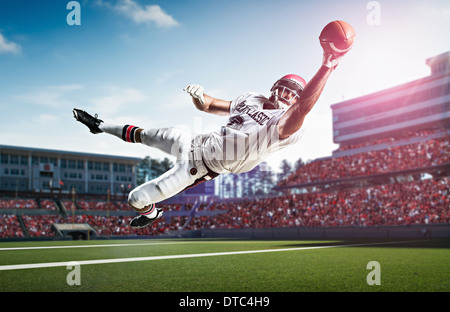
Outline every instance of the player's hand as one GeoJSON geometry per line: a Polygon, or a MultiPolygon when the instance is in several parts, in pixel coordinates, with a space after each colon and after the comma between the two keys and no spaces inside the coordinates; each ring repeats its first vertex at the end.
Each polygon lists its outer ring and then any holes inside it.
{"type": "Polygon", "coordinates": [[[332,53],[326,52],[324,51],[322,64],[327,67],[333,69],[335,69],[338,65],[341,60],[345,54],[346,53],[342,53],[336,54],[338,53],[332,53]]]}
{"type": "Polygon", "coordinates": [[[201,105],[205,105],[204,95],[203,88],[201,85],[195,84],[190,84],[183,89],[183,90],[187,92],[188,94],[192,96],[192,98],[197,99],[200,103],[201,105]]]}

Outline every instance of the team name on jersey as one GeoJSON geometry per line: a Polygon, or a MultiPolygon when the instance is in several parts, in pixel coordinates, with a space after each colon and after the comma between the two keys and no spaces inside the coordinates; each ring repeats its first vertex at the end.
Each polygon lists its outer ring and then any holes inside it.
{"type": "Polygon", "coordinates": [[[263,112],[259,110],[246,105],[246,101],[242,101],[244,102],[237,104],[235,110],[240,113],[245,114],[246,114],[254,120],[260,125],[263,125],[267,123],[270,118],[269,116],[268,116],[263,112]]]}

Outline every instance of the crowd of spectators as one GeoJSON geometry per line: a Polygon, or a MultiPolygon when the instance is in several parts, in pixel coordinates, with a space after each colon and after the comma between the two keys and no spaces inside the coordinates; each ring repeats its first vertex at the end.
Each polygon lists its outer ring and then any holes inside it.
{"type": "Polygon", "coordinates": [[[96,200],[89,201],[81,200],[76,202],[78,206],[81,210],[88,210],[111,211],[115,211],[120,209],[113,203],[115,202],[107,201],[94,201],[96,200]]]}
{"type": "MultiPolygon", "coordinates": [[[[92,211],[133,211],[130,207],[127,202],[115,201],[111,201],[95,200],[93,199],[89,200],[85,200],[81,199],[79,200],[75,200],[75,204],[72,200],[61,200],[64,206],[67,211],[71,211],[73,206],[75,210],[92,211]]],[[[164,204],[164,211],[185,210],[192,206],[188,204],[184,205],[178,204],[164,204]]]]}
{"type": "Polygon", "coordinates": [[[22,228],[18,220],[16,215],[7,214],[9,215],[7,215],[3,214],[5,215],[0,215],[0,236],[1,238],[10,237],[24,237],[23,229],[22,228]]]}
{"type": "Polygon", "coordinates": [[[44,199],[42,200],[40,200],[40,205],[41,209],[56,210],[58,210],[58,208],[54,200],[44,199]]]}
{"type": "MultiPolygon", "coordinates": [[[[130,227],[131,216],[71,215],[65,217],[61,215],[21,215],[29,237],[50,237],[55,235],[51,228],[51,223],[87,223],[95,229],[98,235],[158,235],[182,229],[185,225],[187,230],[202,229],[278,228],[287,227],[318,227],[400,225],[450,223],[450,182],[448,178],[443,178],[438,180],[430,179],[401,183],[320,193],[296,194],[271,198],[222,203],[218,202],[209,206],[210,211],[225,210],[227,213],[221,213],[214,216],[199,216],[192,218],[186,226],[189,217],[172,217],[169,222],[164,216],[146,228],[137,230],[130,227]]],[[[0,215],[0,221],[1,237],[23,237],[24,233],[15,215],[0,215]]]]}
{"type": "MultiPolygon", "coordinates": [[[[167,222],[164,217],[153,223],[149,226],[143,229],[134,229],[129,226],[132,216],[113,216],[91,215],[78,215],[65,217],[61,215],[22,215],[23,220],[29,237],[54,237],[55,233],[52,229],[52,224],[88,224],[96,231],[97,235],[156,235],[170,231],[180,230],[187,221],[187,217],[172,217],[171,222],[167,222]]],[[[0,218],[1,237],[23,237],[24,233],[15,215],[2,215],[0,218]]]]}
{"type": "Polygon", "coordinates": [[[51,228],[51,224],[56,222],[62,217],[53,215],[36,215],[38,216],[30,215],[22,215],[22,218],[26,227],[29,237],[51,237],[55,235],[51,228]]]}
{"type": "Polygon", "coordinates": [[[396,171],[434,166],[443,164],[450,163],[450,148],[449,137],[434,139],[418,143],[392,147],[382,150],[366,152],[353,155],[317,160],[310,163],[300,168],[284,180],[279,182],[277,186],[282,186],[321,181],[334,180],[342,178],[380,174],[390,173],[396,171]]]}
{"type": "MultiPolygon", "coordinates": [[[[94,211],[131,211],[126,201],[110,201],[92,198],[78,198],[74,204],[72,200],[64,200],[60,201],[69,213],[73,209],[87,214],[65,217],[61,214],[55,215],[31,215],[23,214],[19,216],[7,214],[0,215],[0,237],[50,237],[54,235],[51,227],[51,223],[86,223],[91,225],[99,235],[157,235],[183,229],[231,229],[246,228],[363,226],[450,223],[450,184],[448,178],[439,178],[342,190],[330,190],[326,192],[288,195],[271,198],[225,202],[204,203],[196,206],[198,211],[227,211],[213,216],[198,216],[191,218],[187,216],[171,217],[169,222],[164,216],[146,228],[137,230],[130,227],[131,216],[110,216],[96,215],[94,211]],[[25,227],[20,226],[22,220],[25,227]]],[[[450,151],[449,138],[445,137],[414,144],[390,147],[383,150],[366,152],[342,157],[317,160],[302,167],[278,185],[290,185],[318,181],[334,180],[339,178],[388,173],[396,171],[446,164],[450,163],[450,151]]],[[[2,198],[0,202],[0,208],[16,208],[58,210],[55,200],[43,199],[18,199],[2,198]]],[[[195,205],[189,204],[160,206],[166,211],[189,211],[195,205]]]]}
{"type": "MultiPolygon", "coordinates": [[[[19,217],[13,214],[9,215],[8,214],[0,215],[0,237],[22,237],[26,236],[33,237],[53,237],[55,234],[51,226],[54,223],[86,223],[90,225],[94,228],[98,235],[156,235],[170,231],[181,229],[187,220],[187,217],[172,217],[169,223],[164,217],[145,229],[133,229],[128,225],[133,217],[127,216],[111,216],[95,215],[95,211],[131,211],[128,203],[119,201],[105,201],[101,199],[97,200],[92,198],[86,199],[82,198],[75,201],[75,207],[73,200],[66,199],[60,200],[67,212],[67,218],[60,214],[56,215],[38,214],[31,214],[21,213],[19,217]],[[79,215],[71,216],[72,207],[77,211],[86,211],[86,215],[79,215]],[[18,220],[18,218],[22,218],[26,233],[18,220]]],[[[59,210],[55,200],[51,199],[13,199],[5,198],[0,200],[0,208],[19,209],[17,208],[36,209],[40,208],[48,210],[59,210]]],[[[192,208],[193,204],[165,204],[161,206],[165,211],[177,211],[188,210],[192,208]]]]}
{"type": "Polygon", "coordinates": [[[0,208],[15,209],[39,209],[38,205],[36,201],[32,199],[0,199],[0,208]]]}
{"type": "Polygon", "coordinates": [[[297,194],[273,198],[222,204],[217,204],[222,209],[227,208],[227,213],[211,217],[196,218],[190,225],[190,229],[209,228],[223,228],[227,229],[240,228],[302,227],[312,227],[400,225],[444,223],[450,223],[450,186],[448,178],[437,180],[432,179],[389,185],[385,185],[323,193],[297,194]]]}
{"type": "Polygon", "coordinates": [[[0,199],[0,208],[7,209],[37,209],[42,208],[40,209],[56,210],[58,209],[56,204],[53,200],[47,199],[38,200],[32,199],[10,198],[0,199]]]}

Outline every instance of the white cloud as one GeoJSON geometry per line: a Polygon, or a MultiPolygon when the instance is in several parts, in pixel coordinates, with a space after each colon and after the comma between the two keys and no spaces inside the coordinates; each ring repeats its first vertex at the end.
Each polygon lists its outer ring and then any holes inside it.
{"type": "Polygon", "coordinates": [[[39,90],[15,96],[15,98],[22,102],[40,105],[51,107],[55,108],[68,106],[72,106],[72,103],[69,99],[67,95],[68,92],[74,91],[84,88],[80,85],[76,84],[69,84],[71,85],[50,86],[39,88],[39,90]]]}
{"type": "Polygon", "coordinates": [[[93,105],[92,109],[98,112],[106,112],[111,116],[115,114],[129,110],[133,110],[133,105],[144,103],[148,98],[142,91],[134,88],[127,88],[114,86],[106,87],[105,91],[108,95],[93,97],[88,100],[93,105]]]}
{"type": "Polygon", "coordinates": [[[42,126],[44,125],[48,125],[53,124],[57,121],[58,121],[58,117],[56,115],[46,114],[42,114],[35,116],[33,119],[35,122],[42,126]]]}
{"type": "Polygon", "coordinates": [[[73,91],[83,89],[83,86],[79,84],[71,84],[67,85],[53,86],[48,87],[53,90],[65,92],[66,91],[73,91]]]}
{"type": "Polygon", "coordinates": [[[0,33],[0,53],[10,53],[17,54],[21,52],[21,47],[19,44],[9,41],[0,33]]]}
{"type": "Polygon", "coordinates": [[[172,16],[168,14],[158,5],[147,5],[143,6],[139,4],[132,0],[120,0],[113,4],[99,0],[97,3],[100,5],[108,7],[113,9],[131,19],[135,22],[139,24],[154,24],[158,27],[167,28],[172,27],[180,25],[172,16]]]}

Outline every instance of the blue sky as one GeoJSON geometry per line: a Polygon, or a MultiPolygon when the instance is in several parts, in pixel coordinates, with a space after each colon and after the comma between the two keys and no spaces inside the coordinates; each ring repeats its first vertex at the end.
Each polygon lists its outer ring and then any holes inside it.
{"type": "Polygon", "coordinates": [[[66,18],[69,13],[66,0],[0,0],[0,144],[139,157],[165,157],[161,153],[144,146],[126,143],[107,135],[93,135],[73,119],[71,110],[75,107],[84,109],[111,123],[131,123],[144,128],[178,126],[197,132],[209,132],[225,122],[223,117],[207,115],[196,110],[182,88],[191,83],[203,84],[206,93],[216,97],[231,100],[247,90],[269,95],[270,86],[280,77],[289,73],[297,73],[309,81],[321,64],[322,52],[318,39],[321,29],[332,20],[345,20],[354,26],[357,36],[355,45],[330,78],[321,98],[305,121],[303,138],[298,144],[271,158],[268,163],[276,169],[281,159],[295,160],[299,158],[307,160],[330,155],[337,146],[332,143],[332,122],[330,105],[335,103],[423,77],[430,73],[424,59],[450,50],[450,4],[446,1],[386,1],[346,0],[342,1],[244,0],[211,1],[125,0],[80,0],[81,25],[68,25],[66,18]],[[371,3],[379,6],[379,24],[367,17],[375,12],[371,3]]]}

